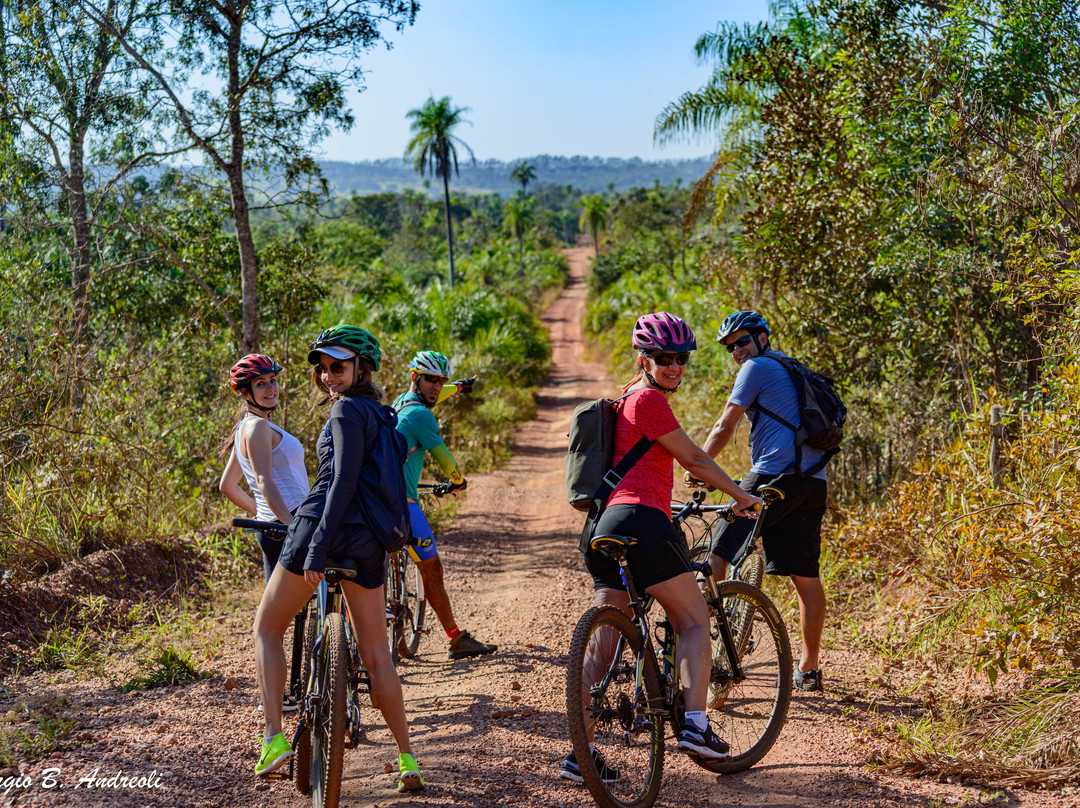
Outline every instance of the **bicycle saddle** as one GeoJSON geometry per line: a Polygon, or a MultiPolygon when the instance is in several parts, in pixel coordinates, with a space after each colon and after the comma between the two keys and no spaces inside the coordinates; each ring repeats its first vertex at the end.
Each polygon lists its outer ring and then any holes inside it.
{"type": "Polygon", "coordinates": [[[350,559],[343,559],[327,558],[324,568],[324,574],[328,575],[332,573],[337,574],[340,578],[353,579],[357,577],[357,561],[350,559]]]}
{"type": "Polygon", "coordinates": [[[602,535],[591,538],[590,547],[595,550],[608,551],[621,548],[626,548],[637,544],[638,540],[634,537],[630,537],[613,535],[602,535]]]}

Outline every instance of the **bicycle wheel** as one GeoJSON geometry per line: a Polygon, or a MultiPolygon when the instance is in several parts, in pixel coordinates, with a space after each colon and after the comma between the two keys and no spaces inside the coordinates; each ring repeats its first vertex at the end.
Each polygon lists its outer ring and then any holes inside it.
{"type": "Polygon", "coordinates": [[[571,645],[567,681],[567,711],[571,741],[585,784],[600,808],[647,808],[653,804],[660,788],[664,751],[664,714],[659,711],[662,701],[655,657],[647,648],[642,659],[637,656],[642,643],[641,632],[622,611],[612,606],[591,607],[577,624],[571,645]],[[604,783],[588,744],[592,739],[596,751],[606,763],[609,776],[616,774],[614,782],[604,783]]]}
{"type": "Polygon", "coordinates": [[[401,659],[400,648],[404,635],[404,615],[405,607],[403,593],[404,587],[403,572],[400,559],[402,554],[398,552],[391,555],[387,567],[386,580],[384,585],[388,627],[388,644],[393,664],[396,668],[401,659]]]}
{"type": "Polygon", "coordinates": [[[342,615],[336,612],[327,615],[322,636],[323,643],[319,656],[319,696],[315,719],[311,728],[313,804],[316,808],[337,808],[340,792],[343,763],[344,739],[346,728],[346,701],[348,685],[348,652],[342,615]]]}
{"type": "MultiPolygon", "coordinates": [[[[749,636],[748,628],[754,615],[754,608],[752,604],[746,601],[733,602],[727,605],[728,618],[731,631],[741,655],[744,649],[749,636]]],[[[743,582],[760,590],[764,574],[764,562],[760,554],[754,553],[745,559],[737,571],[737,575],[729,579],[743,582]]]]}
{"type": "Polygon", "coordinates": [[[306,728],[303,734],[297,739],[295,745],[294,780],[297,791],[305,795],[311,792],[312,724],[313,718],[306,705],[307,695],[311,686],[310,673],[315,642],[319,632],[318,610],[314,599],[306,606],[307,614],[305,623],[301,670],[301,686],[298,701],[301,717],[305,722],[306,728]]]}
{"type": "Polygon", "coordinates": [[[786,628],[774,604],[758,589],[740,581],[725,581],[718,584],[719,593],[730,627],[733,615],[749,614],[749,619],[742,635],[734,636],[736,647],[741,648],[739,656],[743,677],[733,677],[729,658],[718,628],[721,617],[715,615],[712,632],[714,651],[707,705],[710,721],[715,732],[730,745],[730,758],[719,761],[694,760],[702,767],[717,773],[731,773],[746,770],[760,760],[774,744],[784,724],[791,697],[792,683],[792,653],[786,628]]]}
{"type": "Polygon", "coordinates": [[[397,648],[401,657],[411,659],[416,655],[424,626],[426,606],[426,598],[424,592],[423,580],[418,566],[406,551],[402,551],[401,563],[403,584],[402,593],[404,610],[401,623],[402,629],[397,648]]]}

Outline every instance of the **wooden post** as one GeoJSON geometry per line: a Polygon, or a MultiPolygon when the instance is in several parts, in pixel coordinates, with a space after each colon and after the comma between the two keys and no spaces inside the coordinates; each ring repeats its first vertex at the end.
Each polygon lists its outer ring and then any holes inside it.
{"type": "Polygon", "coordinates": [[[1002,450],[1005,432],[1004,426],[1001,422],[1003,407],[999,405],[992,405],[990,413],[991,438],[989,462],[993,488],[1000,490],[1003,486],[1003,473],[1002,450]]]}

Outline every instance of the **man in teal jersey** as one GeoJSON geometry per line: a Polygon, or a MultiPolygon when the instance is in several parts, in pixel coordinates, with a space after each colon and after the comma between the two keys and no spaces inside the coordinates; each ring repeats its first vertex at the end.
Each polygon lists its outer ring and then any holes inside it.
{"type": "Polygon", "coordinates": [[[433,351],[421,351],[413,358],[410,390],[393,402],[398,414],[397,428],[406,438],[410,450],[404,469],[413,535],[418,541],[417,546],[407,548],[420,570],[426,596],[449,639],[449,658],[456,659],[489,654],[496,650],[497,646],[480,642],[457,627],[444,583],[443,569],[431,528],[418,504],[418,483],[422,472],[425,453],[430,452],[451,482],[451,491],[465,488],[467,483],[441,436],[438,423],[430,409],[436,404],[456,392],[469,392],[475,379],[465,379],[449,384],[450,362],[443,354],[433,351]]]}

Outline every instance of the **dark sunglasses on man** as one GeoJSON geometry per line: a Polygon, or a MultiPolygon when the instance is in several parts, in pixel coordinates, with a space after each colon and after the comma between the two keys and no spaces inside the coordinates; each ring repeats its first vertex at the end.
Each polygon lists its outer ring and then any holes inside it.
{"type": "Polygon", "coordinates": [[[753,339],[753,335],[747,334],[732,341],[724,345],[729,353],[733,353],[737,347],[746,347],[753,339]]]}
{"type": "Polygon", "coordinates": [[[419,377],[431,384],[436,384],[436,383],[444,385],[449,381],[448,377],[438,376],[430,374],[421,373],[419,377]]]}
{"type": "Polygon", "coordinates": [[[669,367],[676,362],[680,365],[685,366],[689,365],[690,356],[690,352],[680,352],[678,353],[651,353],[645,354],[650,358],[659,366],[664,367],[669,367]]]}

